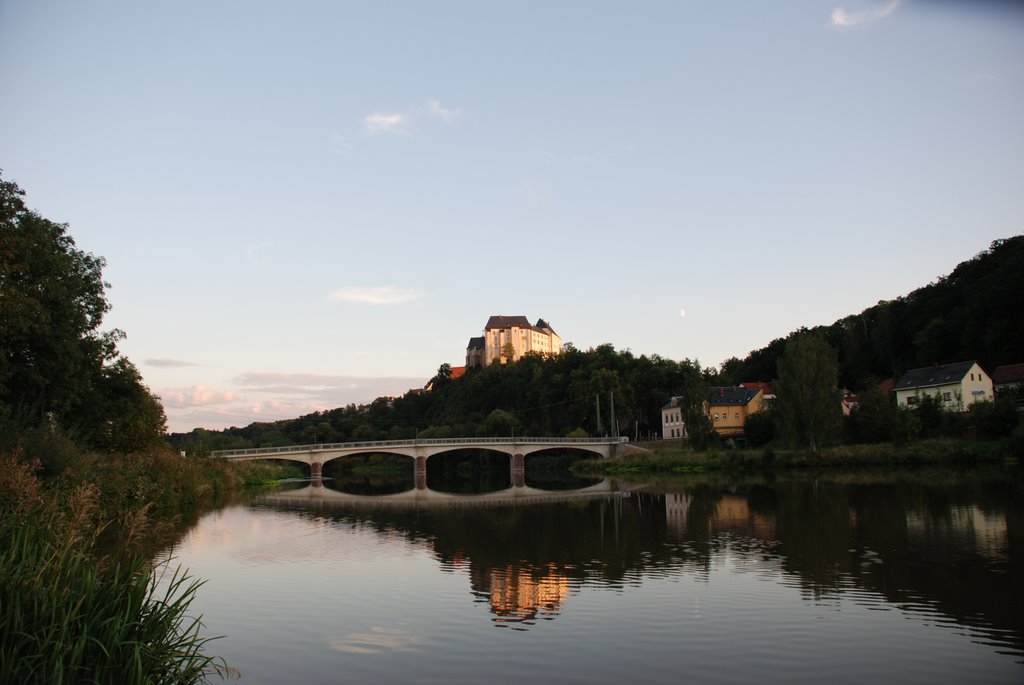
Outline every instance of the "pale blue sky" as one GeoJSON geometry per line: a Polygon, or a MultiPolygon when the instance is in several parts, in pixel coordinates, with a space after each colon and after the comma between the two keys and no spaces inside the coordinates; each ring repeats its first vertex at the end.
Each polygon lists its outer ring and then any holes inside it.
{"type": "Polygon", "coordinates": [[[106,258],[112,310],[105,323],[129,334],[121,348],[165,402],[171,430],[249,424],[357,402],[423,385],[441,363],[462,364],[466,343],[493,314],[540,316],[580,349],[600,344],[716,366],[804,325],[825,324],[928,283],[997,240],[1024,231],[1024,12],[1003,3],[913,0],[665,3],[270,2],[41,2],[0,2],[0,168],[27,191],[28,204],[53,220],[68,222],[79,247],[106,258]]]}

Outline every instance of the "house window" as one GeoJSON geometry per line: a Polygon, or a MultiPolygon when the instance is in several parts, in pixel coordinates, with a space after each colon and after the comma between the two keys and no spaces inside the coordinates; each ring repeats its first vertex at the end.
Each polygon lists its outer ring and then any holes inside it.
{"type": "Polygon", "coordinates": [[[970,374],[971,380],[972,381],[974,381],[974,374],[972,373],[970,374]]]}
{"type": "Polygon", "coordinates": [[[717,421],[719,420],[719,415],[720,414],[716,413],[714,415],[714,420],[717,421]]]}
{"type": "Polygon", "coordinates": [[[943,400],[948,402],[952,400],[950,392],[944,392],[942,398],[943,396],[943,400]]]}
{"type": "Polygon", "coordinates": [[[739,413],[735,413],[735,419],[738,420],[740,419],[740,415],[739,413]]]}
{"type": "Polygon", "coordinates": [[[916,397],[908,397],[906,401],[907,405],[916,405],[918,402],[918,398],[916,397]]]}

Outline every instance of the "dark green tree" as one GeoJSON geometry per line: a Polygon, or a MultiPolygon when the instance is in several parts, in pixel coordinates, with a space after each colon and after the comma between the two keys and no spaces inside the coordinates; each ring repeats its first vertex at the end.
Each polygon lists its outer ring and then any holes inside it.
{"type": "Polygon", "coordinates": [[[841,394],[838,388],[838,363],[836,353],[821,335],[804,331],[795,335],[786,344],[784,352],[778,363],[778,379],[775,403],[779,432],[790,444],[807,446],[814,453],[837,436],[841,423],[841,394]]]}
{"type": "Polygon", "coordinates": [[[108,308],[102,275],[103,259],[78,249],[66,226],[49,220],[25,207],[22,190],[14,183],[0,178],[0,375],[0,407],[31,425],[53,424],[72,431],[91,446],[116,449],[143,448],[159,440],[165,430],[165,417],[157,399],[145,388],[135,367],[117,355],[116,343],[124,335],[119,331],[101,332],[100,327],[108,308]]]}
{"type": "Polygon", "coordinates": [[[896,438],[900,416],[894,398],[883,390],[878,384],[861,391],[859,405],[851,413],[847,423],[852,441],[860,443],[871,443],[890,442],[896,438]]]}
{"type": "Polygon", "coordinates": [[[707,411],[706,405],[707,397],[707,387],[702,370],[699,363],[685,360],[679,364],[682,377],[682,389],[680,395],[680,413],[689,443],[695,450],[702,451],[710,447],[715,438],[713,423],[707,411]]]}
{"type": "Polygon", "coordinates": [[[748,446],[753,447],[759,447],[769,443],[775,438],[775,422],[773,409],[766,409],[749,415],[746,419],[744,426],[744,434],[748,446]]]}

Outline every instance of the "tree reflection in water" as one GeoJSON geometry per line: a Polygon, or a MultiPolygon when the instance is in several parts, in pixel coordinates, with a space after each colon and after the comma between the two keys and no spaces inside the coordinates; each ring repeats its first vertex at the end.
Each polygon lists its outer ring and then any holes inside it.
{"type": "Polygon", "coordinates": [[[705,578],[714,561],[728,555],[738,571],[780,576],[811,601],[825,601],[853,592],[859,600],[891,605],[912,613],[941,614],[969,627],[1000,649],[1024,656],[1024,619],[1017,608],[1024,606],[1020,485],[1001,476],[992,479],[960,473],[896,474],[866,473],[740,479],[692,476],[642,486],[613,482],[607,494],[574,495],[574,490],[552,493],[562,501],[522,500],[512,503],[464,495],[445,502],[383,505],[380,499],[290,509],[299,513],[364,525],[429,546],[444,571],[467,571],[474,600],[488,603],[495,625],[527,628],[540,619],[555,619],[586,584],[619,589],[651,577],[684,574],[705,578]]]}

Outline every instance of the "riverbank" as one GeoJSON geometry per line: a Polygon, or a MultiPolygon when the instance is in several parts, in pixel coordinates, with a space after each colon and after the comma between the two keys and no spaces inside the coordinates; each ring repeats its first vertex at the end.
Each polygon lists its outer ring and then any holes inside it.
{"type": "Polygon", "coordinates": [[[807,450],[767,448],[749,449],[720,449],[697,452],[676,441],[662,441],[635,444],[648,450],[606,460],[589,460],[578,462],[571,468],[575,473],[591,475],[610,475],[652,473],[695,473],[736,470],[855,467],[915,467],[933,465],[1004,465],[1015,466],[1022,455],[1020,441],[973,441],[938,439],[921,441],[900,446],[886,444],[844,445],[825,449],[816,454],[807,450]]]}
{"type": "Polygon", "coordinates": [[[200,634],[200,622],[189,614],[189,606],[201,583],[180,569],[155,567],[150,562],[153,546],[175,534],[183,521],[245,489],[247,483],[265,481],[284,470],[270,464],[236,464],[183,458],[168,450],[154,450],[140,454],[116,455],[82,452],[66,446],[59,472],[46,469],[38,456],[27,460],[22,452],[0,454],[0,629],[0,682],[196,683],[213,674],[226,674],[228,666],[205,652],[209,639],[200,634]],[[158,575],[165,573],[163,583],[154,582],[158,575]]]}

